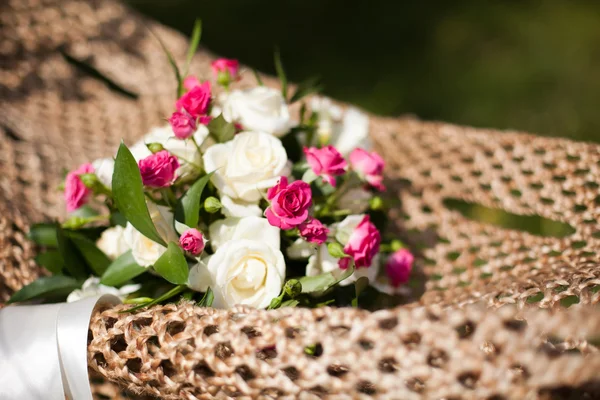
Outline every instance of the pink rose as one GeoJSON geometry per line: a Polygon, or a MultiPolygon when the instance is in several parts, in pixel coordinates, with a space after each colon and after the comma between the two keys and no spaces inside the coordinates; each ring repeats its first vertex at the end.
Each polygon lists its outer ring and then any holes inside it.
{"type": "Polygon", "coordinates": [[[200,86],[201,84],[197,77],[193,76],[188,76],[184,79],[183,83],[183,87],[188,91],[192,89],[197,86],[200,86]]]}
{"type": "Polygon", "coordinates": [[[308,148],[304,147],[304,151],[308,163],[315,174],[322,177],[325,181],[329,182],[332,186],[336,186],[335,176],[344,174],[347,165],[346,161],[336,148],[330,145],[329,145],[319,149],[314,147],[308,148]]]}
{"type": "Polygon", "coordinates": [[[185,231],[180,237],[179,242],[182,249],[187,252],[195,256],[201,254],[204,249],[205,245],[203,236],[201,232],[196,229],[191,228],[185,231]]]}
{"type": "MultiPolygon", "coordinates": [[[[381,241],[381,236],[379,231],[371,221],[368,215],[366,215],[351,234],[347,243],[344,248],[344,252],[353,258],[355,263],[356,268],[366,267],[370,267],[374,257],[378,254],[381,241]]],[[[339,260],[339,264],[340,268],[345,269],[349,266],[349,258],[344,258],[339,260]]]]}
{"type": "Polygon", "coordinates": [[[199,86],[194,86],[191,90],[181,96],[177,101],[175,106],[178,111],[185,110],[192,118],[196,118],[207,113],[211,97],[211,91],[210,82],[207,81],[199,86]]]}
{"type": "Polygon", "coordinates": [[[162,150],[139,161],[138,164],[144,185],[152,187],[167,187],[171,185],[175,179],[176,171],[180,165],[176,157],[172,155],[166,150],[162,150]]]}
{"type": "Polygon", "coordinates": [[[203,125],[207,125],[212,121],[213,117],[207,115],[205,116],[201,116],[198,118],[198,122],[203,125]]]}
{"type": "Polygon", "coordinates": [[[327,239],[327,234],[329,233],[329,229],[318,220],[316,219],[311,219],[302,223],[298,226],[300,234],[305,240],[311,243],[319,244],[323,244],[327,239]]]}
{"type": "Polygon", "coordinates": [[[386,272],[393,287],[397,287],[407,282],[411,271],[414,259],[413,254],[408,250],[403,248],[398,250],[391,255],[389,257],[386,264],[386,272]]]}
{"type": "Polygon", "coordinates": [[[284,230],[288,230],[293,228],[305,221],[308,217],[308,210],[312,203],[312,195],[310,187],[306,182],[300,181],[296,181],[288,185],[288,179],[282,175],[277,185],[271,188],[267,192],[267,199],[272,202],[265,212],[267,218],[269,223],[284,230]]]}
{"type": "Polygon", "coordinates": [[[72,212],[87,203],[92,190],[85,186],[79,177],[79,175],[93,173],[95,172],[94,168],[91,164],[87,163],[82,165],[75,170],[68,173],[66,177],[65,184],[64,196],[66,203],[67,212],[72,212]]]}
{"type": "Polygon", "coordinates": [[[215,81],[216,79],[217,81],[219,73],[228,73],[230,80],[238,80],[239,64],[238,60],[233,59],[219,58],[211,63],[211,67],[215,81]]]}
{"type": "Polygon", "coordinates": [[[385,163],[381,156],[375,152],[369,152],[361,148],[354,149],[349,157],[353,169],[363,176],[366,181],[373,187],[380,191],[384,191],[386,187],[382,184],[383,178],[383,171],[385,163]]]}
{"type": "Polygon", "coordinates": [[[176,111],[171,116],[169,119],[169,122],[176,137],[180,139],[188,139],[195,132],[196,128],[196,122],[191,116],[184,112],[176,111]]]}

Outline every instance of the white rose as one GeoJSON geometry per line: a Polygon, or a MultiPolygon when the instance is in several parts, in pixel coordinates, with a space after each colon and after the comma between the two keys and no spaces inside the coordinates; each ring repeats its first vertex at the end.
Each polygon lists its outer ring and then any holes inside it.
{"type": "Polygon", "coordinates": [[[211,278],[214,297],[213,306],[219,308],[228,308],[238,304],[248,305],[257,308],[266,308],[274,297],[279,296],[285,277],[285,264],[283,255],[279,249],[275,249],[266,243],[254,240],[241,239],[227,241],[208,260],[207,268],[211,278]]]}
{"type": "MultiPolygon", "coordinates": [[[[191,140],[181,140],[175,136],[170,125],[167,125],[162,127],[153,129],[139,141],[130,148],[131,153],[137,161],[147,157],[152,154],[148,149],[146,144],[153,143],[160,143],[167,150],[178,158],[181,166],[177,171],[177,176],[184,177],[196,175],[196,167],[188,163],[200,165],[202,161],[201,155],[195,145],[191,140]]],[[[207,139],[209,132],[206,126],[199,124],[198,128],[193,136],[197,143],[200,145],[207,139]]],[[[203,151],[209,146],[208,140],[201,147],[203,151]]]]}
{"type": "Polygon", "coordinates": [[[223,102],[222,111],[223,117],[229,122],[236,122],[241,124],[244,129],[265,132],[277,136],[281,136],[289,131],[293,124],[291,123],[289,110],[285,100],[279,90],[263,86],[259,86],[248,90],[235,90],[230,93],[223,102]]]}
{"type": "Polygon", "coordinates": [[[112,188],[112,174],[113,176],[115,162],[113,158],[104,158],[93,161],[92,166],[94,167],[95,173],[98,179],[102,184],[108,188],[112,188]]]}
{"type": "MultiPolygon", "coordinates": [[[[306,269],[306,276],[313,276],[328,272],[330,272],[338,280],[345,271],[338,267],[338,259],[331,256],[328,251],[326,245],[321,245],[315,255],[310,256],[306,269]]],[[[367,277],[371,283],[376,281],[379,271],[379,255],[374,257],[372,265],[367,268],[358,268],[347,278],[340,282],[340,286],[345,286],[353,283],[361,277],[367,277]]]]}
{"type": "Polygon", "coordinates": [[[337,202],[337,206],[342,210],[347,210],[354,214],[361,213],[367,210],[369,206],[369,200],[373,197],[372,193],[360,187],[356,187],[358,188],[353,188],[346,192],[339,198],[337,202]]]}
{"type": "Polygon", "coordinates": [[[124,236],[125,228],[118,225],[107,229],[102,233],[96,244],[98,248],[102,251],[111,259],[115,259],[130,249],[130,248],[124,236]]]}
{"type": "Polygon", "coordinates": [[[258,202],[262,197],[265,191],[276,184],[280,176],[288,173],[287,154],[280,140],[266,133],[260,132],[243,132],[236,135],[234,139],[228,142],[214,145],[208,148],[204,156],[205,171],[214,171],[211,180],[223,196],[228,196],[235,200],[239,200],[250,203],[258,202]]]}
{"type": "MultiPolygon", "coordinates": [[[[151,267],[167,249],[165,247],[148,238],[135,229],[129,222],[124,230],[124,236],[128,246],[131,248],[133,257],[137,264],[144,267],[151,267]]],[[[147,203],[150,216],[158,233],[163,239],[167,243],[171,241],[178,242],[178,237],[174,229],[174,219],[173,215],[167,207],[157,205],[149,201],[147,203]]]]}
{"type": "Polygon", "coordinates": [[[322,97],[316,97],[311,102],[311,109],[317,112],[319,116],[317,132],[323,141],[329,143],[335,147],[342,155],[346,156],[352,152],[357,146],[368,150],[372,147],[368,136],[369,130],[369,119],[367,115],[356,108],[349,108],[343,113],[341,108],[333,104],[330,99],[322,97]]]}
{"type": "Polygon", "coordinates": [[[210,274],[207,268],[207,263],[212,256],[209,256],[204,259],[200,260],[197,264],[191,267],[189,272],[188,279],[188,287],[193,290],[201,292],[206,292],[209,286],[212,286],[212,279],[210,274]]]}
{"type": "Polygon", "coordinates": [[[318,245],[308,242],[301,238],[299,238],[287,248],[287,254],[290,259],[306,259],[315,254],[319,247],[318,245]]]}
{"type": "Polygon", "coordinates": [[[222,195],[220,201],[222,206],[221,211],[226,217],[236,217],[240,218],[250,216],[261,216],[263,212],[256,202],[245,202],[241,200],[235,200],[228,196],[222,195]]]}
{"type": "Polygon", "coordinates": [[[259,241],[267,244],[273,248],[278,250],[280,247],[280,229],[269,224],[267,219],[253,216],[242,218],[227,218],[216,221],[209,226],[209,237],[211,246],[214,251],[218,250],[222,245],[231,240],[245,239],[259,241]]]}
{"type": "Polygon", "coordinates": [[[118,297],[124,299],[127,295],[136,291],[142,286],[138,284],[125,285],[120,288],[116,288],[100,284],[100,278],[96,277],[89,277],[83,284],[81,289],[77,289],[70,293],[67,298],[68,303],[80,300],[85,298],[99,296],[99,295],[110,294],[118,297]]]}

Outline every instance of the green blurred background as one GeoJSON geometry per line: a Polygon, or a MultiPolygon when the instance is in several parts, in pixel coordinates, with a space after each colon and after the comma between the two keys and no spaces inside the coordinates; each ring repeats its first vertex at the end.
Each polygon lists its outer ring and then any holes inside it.
{"type": "Polygon", "coordinates": [[[392,0],[129,0],[129,4],[163,23],[189,34],[196,16],[203,19],[203,44],[217,54],[234,58],[267,73],[273,73],[273,48],[279,45],[289,78],[298,81],[318,74],[323,79],[326,95],[356,104],[376,113],[388,115],[414,114],[424,119],[446,121],[475,126],[524,130],[546,135],[560,136],[600,142],[600,1],[521,0],[517,1],[448,1],[408,2],[392,0]]]}

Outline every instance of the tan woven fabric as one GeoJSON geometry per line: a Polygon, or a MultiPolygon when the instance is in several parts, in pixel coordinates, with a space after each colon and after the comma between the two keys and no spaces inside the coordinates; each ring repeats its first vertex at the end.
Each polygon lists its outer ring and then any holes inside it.
{"type": "MultiPolygon", "coordinates": [[[[372,117],[372,130],[376,147],[387,159],[390,193],[403,201],[391,214],[400,235],[420,251],[415,274],[422,277],[423,285],[406,290],[402,307],[373,314],[352,309],[282,310],[267,312],[244,309],[225,311],[196,308],[189,304],[156,307],[131,316],[111,309],[93,316],[90,335],[89,366],[99,375],[137,392],[168,398],[281,397],[356,397],[374,395],[386,398],[562,398],[593,398],[599,394],[600,280],[600,190],[600,147],[596,145],[416,121],[372,117]],[[444,198],[462,199],[524,215],[536,214],[572,225],[576,233],[565,238],[541,237],[476,222],[444,207],[444,198]],[[581,303],[566,310],[560,307],[565,301],[581,303]]],[[[122,137],[130,143],[170,114],[175,87],[167,60],[147,28],[154,30],[181,61],[188,45],[179,34],[144,19],[113,1],[12,0],[0,3],[0,239],[0,302],[41,273],[32,260],[36,251],[25,238],[29,223],[62,217],[64,206],[57,188],[64,169],[113,153],[122,137]],[[98,79],[94,69],[110,80],[98,79]]],[[[191,68],[195,74],[207,76],[212,55],[200,51],[191,68]]],[[[96,398],[125,396],[93,378],[96,398]]],[[[251,74],[246,74],[242,85],[252,82],[251,74]]]]}

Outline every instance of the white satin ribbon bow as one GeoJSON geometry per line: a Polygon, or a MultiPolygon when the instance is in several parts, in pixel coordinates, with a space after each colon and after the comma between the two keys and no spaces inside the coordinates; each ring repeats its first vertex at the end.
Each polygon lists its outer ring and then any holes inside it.
{"type": "Polygon", "coordinates": [[[0,399],[5,400],[93,400],[89,383],[87,361],[87,337],[90,318],[96,305],[103,304],[119,304],[120,300],[111,294],[83,299],[72,303],[25,306],[11,306],[0,309],[0,399]]]}

